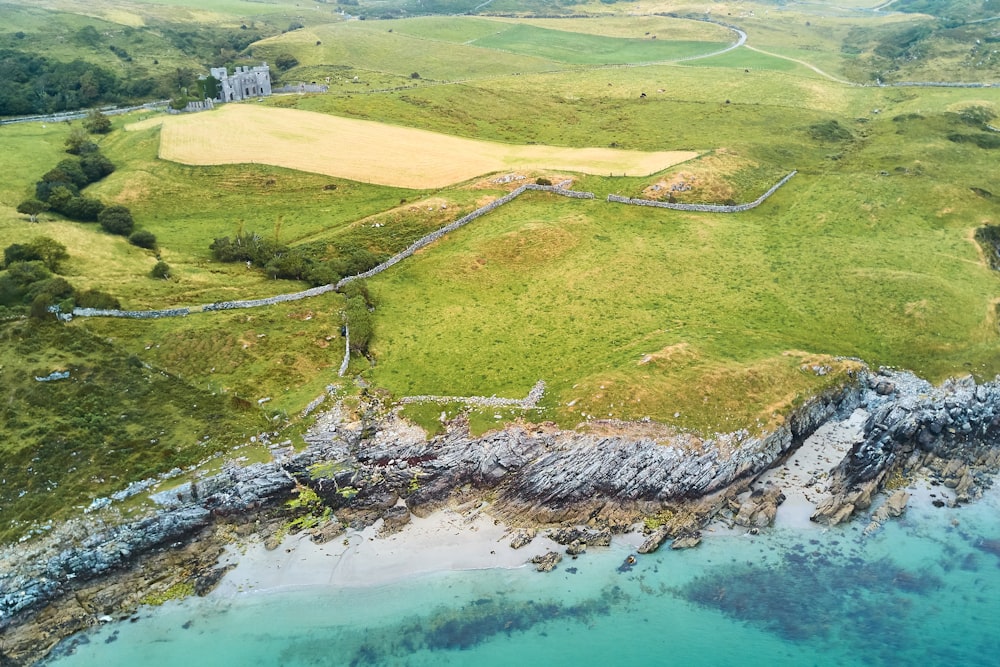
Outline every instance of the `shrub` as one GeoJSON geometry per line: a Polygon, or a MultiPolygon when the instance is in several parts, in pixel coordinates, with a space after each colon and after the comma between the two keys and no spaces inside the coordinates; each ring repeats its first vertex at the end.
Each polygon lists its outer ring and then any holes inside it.
{"type": "Polygon", "coordinates": [[[823,122],[814,124],[809,126],[809,133],[812,138],[819,141],[842,142],[853,139],[851,132],[842,126],[835,120],[830,120],[823,122]]]}
{"type": "Polygon", "coordinates": [[[35,198],[48,204],[51,209],[58,211],[70,198],[79,196],[79,190],[72,183],[55,183],[47,181],[37,181],[35,189],[35,198]]]}
{"type": "MultiPolygon", "coordinates": [[[[90,111],[87,118],[82,122],[87,131],[92,134],[106,134],[110,132],[112,128],[111,120],[105,115],[98,110],[95,109],[90,111]]],[[[122,56],[117,51],[117,55],[122,56]]],[[[115,47],[111,47],[113,51],[115,47]]]]}
{"type": "Polygon", "coordinates": [[[288,70],[298,65],[299,61],[292,55],[288,53],[277,54],[275,58],[275,65],[281,70],[288,70]]]}
{"type": "Polygon", "coordinates": [[[975,238],[982,248],[991,268],[995,270],[1000,270],[1000,226],[992,225],[986,225],[975,230],[975,238]]]}
{"type": "Polygon", "coordinates": [[[156,246],[156,238],[154,234],[145,230],[137,230],[128,237],[129,243],[138,247],[154,250],[156,246]]]}
{"type": "Polygon", "coordinates": [[[76,126],[72,128],[64,144],[66,152],[77,155],[93,152],[97,150],[97,145],[91,141],[88,133],[84,128],[76,126]]]}
{"type": "Polygon", "coordinates": [[[90,183],[92,183],[100,180],[113,172],[116,169],[109,159],[99,152],[93,151],[80,157],[80,166],[90,183]]]}
{"type": "Polygon", "coordinates": [[[127,207],[120,205],[113,205],[105,208],[101,211],[97,218],[101,225],[107,232],[118,235],[127,236],[132,233],[134,226],[134,222],[131,212],[127,207]]]}
{"type": "Polygon", "coordinates": [[[535,180],[535,184],[541,186],[551,186],[552,184],[551,179],[540,177],[535,180]]]}
{"type": "Polygon", "coordinates": [[[91,289],[80,292],[80,291],[74,293],[74,300],[77,306],[84,308],[107,309],[120,309],[120,303],[118,299],[107,293],[98,290],[91,289]]]}
{"type": "Polygon", "coordinates": [[[150,272],[150,277],[157,279],[169,279],[171,274],[171,269],[167,263],[163,261],[158,261],[157,263],[150,272]]]}
{"type": "Polygon", "coordinates": [[[5,265],[9,266],[16,262],[41,261],[49,271],[57,272],[62,262],[69,258],[66,246],[51,238],[42,236],[34,239],[26,244],[14,244],[5,249],[4,253],[5,265]]]}
{"type": "MultiPolygon", "coordinates": [[[[61,209],[57,209],[67,217],[71,219],[86,222],[93,222],[98,221],[101,214],[105,208],[104,204],[99,200],[94,198],[83,196],[70,198],[61,209]]],[[[54,205],[52,209],[56,209],[54,205]]]]}

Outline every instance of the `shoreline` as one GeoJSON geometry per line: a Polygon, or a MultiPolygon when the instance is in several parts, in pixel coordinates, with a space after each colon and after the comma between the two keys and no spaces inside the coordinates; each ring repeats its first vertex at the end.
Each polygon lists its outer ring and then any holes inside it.
{"type": "Polygon", "coordinates": [[[207,597],[225,598],[245,594],[261,594],[320,586],[359,588],[389,585],[407,579],[440,572],[494,569],[513,569],[530,566],[531,557],[565,548],[545,536],[537,535],[530,543],[514,550],[509,543],[518,531],[487,514],[483,503],[470,509],[448,508],[436,511],[424,518],[414,517],[396,533],[379,535],[383,527],[382,519],[361,530],[350,530],[323,544],[315,544],[306,532],[288,536],[274,549],[268,550],[259,538],[241,545],[228,547],[220,562],[221,567],[234,566],[207,597]]]}
{"type": "Polygon", "coordinates": [[[913,507],[962,505],[976,500],[992,485],[1000,465],[1000,381],[978,385],[969,377],[935,387],[909,373],[865,370],[849,384],[810,399],[769,435],[736,440],[723,434],[688,448],[687,441],[667,445],[647,438],[558,431],[542,425],[519,425],[473,439],[461,425],[432,440],[391,413],[372,423],[352,422],[338,405],[318,417],[301,452],[278,451],[273,462],[225,466],[220,473],[157,495],[160,509],[123,523],[66,523],[44,539],[4,553],[11,567],[0,575],[0,627],[9,641],[0,658],[32,665],[66,637],[109,620],[128,618],[143,605],[193,594],[220,598],[323,586],[372,588],[439,572],[524,567],[534,556],[605,552],[607,543],[625,552],[650,553],[671,539],[671,548],[694,547],[705,532],[714,535],[823,530],[846,521],[867,535],[904,511],[910,494],[913,507]],[[509,543],[523,525],[558,533],[554,540],[544,533],[517,551],[509,543]],[[305,525],[317,527],[278,540],[287,530],[305,525]],[[318,516],[334,516],[332,523],[316,526],[318,516]]]}

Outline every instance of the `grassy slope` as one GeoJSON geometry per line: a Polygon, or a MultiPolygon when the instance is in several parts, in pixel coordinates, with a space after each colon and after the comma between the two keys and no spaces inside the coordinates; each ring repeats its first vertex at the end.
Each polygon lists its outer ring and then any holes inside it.
{"type": "Polygon", "coordinates": [[[192,465],[217,451],[224,451],[268,427],[261,412],[234,410],[229,398],[148,367],[107,341],[79,328],[8,322],[0,330],[0,384],[3,388],[2,441],[4,483],[0,487],[0,542],[15,538],[35,522],[64,518],[89,505],[92,498],[120,490],[131,481],[158,474],[177,466],[192,465]],[[57,369],[71,372],[69,379],[46,382],[35,381],[57,369]]]}
{"type": "Polygon", "coordinates": [[[726,47],[726,42],[705,42],[685,40],[655,40],[649,37],[620,38],[569,32],[561,30],[521,24],[515,24],[493,35],[489,35],[475,39],[473,45],[528,55],[539,55],[558,62],[585,65],[654,62],[672,60],[704,54],[726,47]]]}
{"type": "Polygon", "coordinates": [[[0,7],[4,17],[4,32],[0,34],[0,47],[21,50],[61,61],[80,59],[98,64],[121,76],[131,73],[149,72],[153,74],[166,73],[178,67],[199,68],[197,60],[185,55],[154,30],[141,30],[142,22],[112,15],[103,18],[49,10],[40,7],[5,4],[0,7]],[[100,41],[92,46],[80,43],[74,36],[84,26],[93,26],[101,36],[100,41]],[[110,51],[109,44],[124,49],[131,55],[133,61],[127,64],[110,51]],[[26,35],[20,39],[14,36],[19,31],[26,35]]]}

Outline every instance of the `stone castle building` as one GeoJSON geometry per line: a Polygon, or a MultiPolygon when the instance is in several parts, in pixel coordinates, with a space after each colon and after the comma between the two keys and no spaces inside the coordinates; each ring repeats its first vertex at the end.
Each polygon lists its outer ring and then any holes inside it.
{"type": "Polygon", "coordinates": [[[233,74],[229,75],[225,67],[210,69],[211,76],[219,81],[219,95],[215,100],[222,102],[238,101],[255,97],[269,96],[272,92],[269,68],[266,62],[257,67],[237,66],[233,74]]]}

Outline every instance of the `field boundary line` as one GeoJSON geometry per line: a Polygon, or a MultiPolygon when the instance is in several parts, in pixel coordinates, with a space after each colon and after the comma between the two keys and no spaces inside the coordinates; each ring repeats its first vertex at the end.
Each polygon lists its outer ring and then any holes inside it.
{"type": "Polygon", "coordinates": [[[755,208],[764,202],[795,175],[798,171],[794,170],[785,176],[754,201],[742,204],[730,205],[697,204],[675,203],[644,199],[630,198],[609,194],[606,201],[631,205],[664,208],[673,210],[724,213],[734,213],[746,211],[755,208]]]}
{"type": "Polygon", "coordinates": [[[544,395],[546,384],[543,380],[539,380],[528,393],[524,399],[514,399],[500,398],[494,395],[489,397],[479,396],[444,396],[422,395],[402,397],[397,403],[403,405],[418,403],[460,403],[472,407],[491,407],[495,408],[508,407],[514,407],[527,410],[535,408],[544,395]]]}
{"type": "MultiPolygon", "coordinates": [[[[576,199],[596,199],[594,192],[567,190],[568,180],[556,185],[525,184],[445,226],[413,242],[410,246],[369,270],[352,276],[344,277],[335,284],[327,284],[296,292],[255,299],[216,302],[200,306],[155,310],[130,310],[83,308],[75,307],[70,313],[63,313],[57,304],[47,309],[62,321],[69,321],[76,317],[112,317],[134,319],[154,319],[185,316],[198,312],[213,312],[275,305],[281,303],[300,300],[340,290],[349,283],[370,278],[392,267],[431,243],[510,202],[528,191],[541,191],[576,199]]],[[[681,204],[641,199],[633,199],[612,194],[607,197],[608,202],[686,211],[726,213],[742,212],[757,207],[795,175],[797,171],[793,170],[757,199],[748,203],[735,205],[681,204]]],[[[349,359],[349,343],[345,360],[349,359]]]]}

